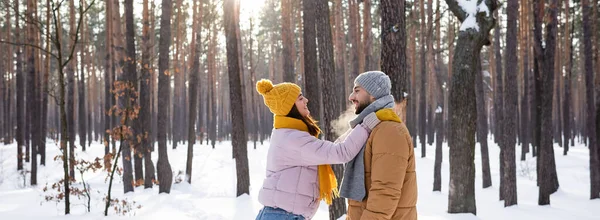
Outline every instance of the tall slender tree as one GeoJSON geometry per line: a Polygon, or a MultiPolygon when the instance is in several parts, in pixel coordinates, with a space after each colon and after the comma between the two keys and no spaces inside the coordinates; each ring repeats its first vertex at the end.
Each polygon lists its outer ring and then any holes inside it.
{"type": "Polygon", "coordinates": [[[151,156],[151,145],[154,145],[151,137],[152,132],[151,127],[152,116],[151,113],[152,85],[155,78],[151,76],[151,72],[154,72],[151,66],[151,61],[150,28],[149,13],[148,0],[144,0],[143,3],[142,53],[142,62],[140,88],[140,113],[138,123],[140,124],[139,135],[141,135],[141,150],[144,152],[137,152],[144,154],[144,170],[145,168],[144,185],[145,188],[152,188],[155,177],[155,170],[151,156]]]}
{"type": "Polygon", "coordinates": [[[565,67],[566,76],[564,76],[563,84],[564,84],[563,94],[564,98],[563,105],[563,120],[564,126],[563,133],[564,137],[563,141],[563,155],[566,155],[569,150],[569,141],[572,137],[571,126],[572,117],[571,108],[572,99],[571,98],[572,71],[573,55],[573,44],[571,36],[573,35],[573,24],[569,22],[570,16],[570,4],[568,0],[565,0],[565,23],[564,27],[565,31],[564,33],[565,39],[564,43],[566,51],[565,53],[568,54],[568,59],[567,57],[565,67]]]}
{"type": "Polygon", "coordinates": [[[159,193],[170,193],[172,181],[172,170],[169,162],[166,143],[166,129],[168,121],[167,109],[169,105],[169,100],[170,90],[169,92],[170,82],[169,59],[169,49],[171,38],[171,25],[170,18],[172,14],[172,0],[162,0],[162,14],[160,22],[159,56],[158,67],[159,65],[158,99],[159,97],[158,114],[157,135],[159,155],[157,165],[157,170],[159,186],[159,193]]]}
{"type": "Polygon", "coordinates": [[[554,73],[555,69],[553,63],[555,52],[555,47],[557,28],[557,11],[556,7],[557,0],[550,0],[550,7],[546,9],[549,13],[548,22],[546,25],[546,37],[544,42],[542,42],[542,36],[541,23],[544,17],[542,10],[546,8],[543,2],[534,2],[535,7],[534,12],[534,43],[535,59],[537,67],[539,81],[540,89],[536,91],[536,96],[539,97],[540,109],[539,115],[540,123],[536,130],[540,130],[539,141],[539,146],[537,162],[537,167],[539,190],[538,205],[546,205],[550,204],[550,194],[554,193],[558,188],[558,180],[556,176],[556,168],[554,160],[554,156],[552,126],[552,103],[554,79],[554,73]]]}
{"type": "Polygon", "coordinates": [[[598,169],[600,162],[598,150],[599,146],[597,145],[598,140],[596,123],[596,108],[594,94],[594,75],[593,64],[592,25],[590,20],[592,16],[592,3],[588,0],[581,0],[583,27],[583,49],[584,69],[586,93],[587,110],[586,127],[589,140],[588,149],[589,147],[590,173],[590,199],[600,198],[600,169],[598,169]]]}
{"type": "MultiPolygon", "coordinates": [[[[113,73],[112,72],[112,60],[113,62],[112,53],[112,19],[107,19],[106,19],[105,28],[106,32],[105,41],[106,49],[105,47],[106,52],[104,70],[104,87],[105,91],[104,122],[104,128],[105,132],[103,132],[104,136],[103,143],[105,147],[105,155],[109,155],[109,150],[110,136],[107,131],[111,129],[111,125],[112,123],[110,110],[112,105],[112,96],[110,91],[111,89],[113,73]]],[[[112,16],[112,0],[106,0],[105,5],[106,17],[111,18],[112,16]]],[[[104,161],[110,161],[109,159],[104,161]]]]}
{"type": "Polygon", "coordinates": [[[293,38],[291,17],[292,11],[292,0],[281,0],[281,26],[282,30],[281,32],[283,48],[283,80],[286,82],[291,82],[295,83],[296,79],[294,69],[294,62],[292,53],[294,45],[293,44],[293,38]]]}
{"type": "Polygon", "coordinates": [[[515,153],[516,143],[517,111],[518,105],[517,76],[518,66],[514,64],[518,63],[517,54],[517,25],[518,9],[519,5],[517,0],[509,0],[507,10],[507,28],[505,54],[506,58],[505,67],[505,72],[506,82],[503,90],[504,108],[505,124],[503,133],[505,144],[503,147],[504,159],[503,163],[505,169],[502,177],[504,185],[504,197],[505,207],[517,204],[516,166],[516,155],[515,153]]]}
{"type": "Polygon", "coordinates": [[[321,117],[320,110],[321,109],[319,99],[320,94],[318,73],[316,35],[316,0],[303,0],[303,24],[304,60],[305,82],[306,87],[305,92],[306,97],[310,97],[316,100],[308,103],[309,109],[312,109],[311,116],[316,120],[320,120],[321,117]]]}
{"type": "MultiPolygon", "coordinates": [[[[67,118],[69,137],[69,175],[71,178],[75,178],[74,166],[75,158],[75,136],[76,138],[75,127],[75,74],[77,62],[77,56],[73,55],[71,63],[67,67],[66,71],[67,75],[67,89],[68,87],[67,96],[67,118]]],[[[74,1],[69,1],[69,21],[70,30],[68,35],[70,40],[69,45],[75,48],[75,54],[77,53],[77,49],[76,43],[73,36],[77,34],[77,30],[75,24],[75,10],[74,1]]]]}
{"type": "MultiPolygon", "coordinates": [[[[30,144],[31,152],[31,174],[30,185],[37,185],[37,149],[39,141],[38,131],[39,125],[38,110],[40,109],[32,106],[39,106],[37,102],[37,87],[38,89],[37,82],[39,78],[37,73],[39,70],[36,64],[37,59],[36,54],[36,49],[32,47],[26,47],[26,52],[27,60],[26,64],[27,68],[27,106],[29,107],[27,111],[28,116],[29,132],[28,136],[31,135],[31,146],[30,144]]],[[[25,20],[27,24],[27,42],[37,46],[38,44],[36,36],[37,34],[34,25],[34,21],[37,21],[36,14],[37,7],[35,1],[27,0],[27,6],[25,16],[25,20]]]]}
{"type": "MultiPolygon", "coordinates": [[[[87,117],[85,104],[86,104],[85,92],[86,88],[85,79],[85,70],[86,60],[85,58],[86,52],[85,48],[87,44],[87,25],[85,15],[82,19],[84,24],[81,29],[82,39],[83,43],[79,45],[79,52],[80,56],[79,63],[80,67],[77,82],[77,88],[78,96],[77,94],[78,102],[78,117],[77,121],[78,123],[78,127],[79,145],[82,151],[86,151],[85,143],[87,139],[87,117]]],[[[85,4],[85,0],[81,2],[85,4]]]]}
{"type": "MultiPolygon", "coordinates": [[[[420,32],[419,41],[421,46],[420,55],[420,79],[419,88],[420,86],[419,95],[419,110],[418,116],[419,126],[419,140],[421,144],[421,156],[423,159],[426,155],[426,137],[427,125],[426,121],[427,111],[427,104],[426,106],[427,99],[427,95],[426,82],[427,78],[426,55],[426,34],[427,28],[422,28],[420,32]]],[[[420,1],[420,10],[421,25],[425,27],[426,19],[424,5],[424,1],[420,1]]]]}
{"type": "Polygon", "coordinates": [[[381,70],[390,77],[392,85],[392,93],[399,108],[396,108],[396,113],[400,115],[402,120],[406,121],[406,113],[407,97],[409,86],[409,78],[407,70],[406,55],[405,10],[405,0],[395,1],[383,0],[379,8],[381,16],[382,44],[381,55],[381,70]]]}
{"type": "MultiPolygon", "coordinates": [[[[484,85],[483,72],[477,72],[476,75],[476,85],[477,117],[477,139],[480,144],[481,154],[482,185],[483,188],[487,188],[492,185],[491,176],[489,156],[488,143],[487,139],[488,133],[487,115],[486,106],[486,100],[487,96],[484,89],[484,85]]],[[[436,155],[437,158],[437,152],[436,155]]]]}
{"type": "Polygon", "coordinates": [[[450,167],[450,179],[448,213],[471,213],[476,214],[475,194],[474,185],[475,178],[474,157],[476,118],[477,112],[475,102],[475,87],[476,74],[481,73],[480,54],[482,46],[490,44],[489,33],[494,26],[496,21],[492,13],[497,9],[498,2],[494,0],[481,0],[467,2],[472,6],[476,6],[477,11],[472,14],[468,13],[456,0],[445,0],[450,9],[462,24],[460,29],[452,66],[453,72],[449,101],[449,115],[451,115],[449,127],[450,167]],[[468,18],[472,22],[464,22],[468,18]],[[476,21],[474,26],[472,20],[476,21]]]}
{"type": "Polygon", "coordinates": [[[189,86],[189,110],[190,114],[188,128],[188,147],[186,167],[186,179],[188,183],[191,183],[192,171],[193,147],[196,141],[196,117],[198,94],[197,85],[199,84],[200,66],[200,56],[202,44],[201,39],[201,33],[200,29],[202,22],[202,1],[198,0],[194,0],[193,12],[194,16],[193,22],[194,26],[193,27],[195,36],[192,40],[192,47],[194,50],[192,53],[192,66],[190,74],[189,86]]]}
{"type": "MultiPolygon", "coordinates": [[[[16,89],[17,91],[16,98],[17,132],[16,130],[17,142],[17,170],[23,170],[23,147],[25,147],[25,131],[24,127],[25,123],[25,116],[23,115],[24,111],[24,87],[24,77],[22,51],[22,46],[15,46],[16,58],[16,89]]],[[[20,26],[20,15],[19,6],[20,4],[18,0],[14,0],[15,8],[15,28],[16,30],[14,34],[15,42],[19,45],[22,41],[20,35],[21,31],[20,26]]]]}
{"type": "Polygon", "coordinates": [[[249,187],[250,183],[248,166],[247,147],[247,138],[244,123],[243,107],[240,74],[241,68],[239,59],[241,55],[239,50],[237,29],[239,28],[239,1],[235,0],[226,0],[223,4],[227,54],[227,61],[229,81],[229,87],[230,103],[240,103],[234,108],[230,108],[232,119],[237,123],[233,123],[232,138],[232,145],[234,145],[235,152],[237,180],[237,188],[236,195],[239,196],[245,194],[249,194],[249,187]]]}
{"type": "MultiPolygon", "coordinates": [[[[364,57],[364,70],[367,71],[375,69],[375,65],[372,54],[373,39],[372,30],[372,20],[371,7],[372,3],[371,0],[363,0],[363,40],[363,51],[362,53],[364,57]]],[[[402,24],[398,25],[404,28],[405,24],[405,15],[404,13],[405,9],[403,6],[397,14],[401,17],[402,24]]],[[[406,54],[405,50],[401,50],[401,52],[404,56],[404,62],[406,62],[406,54]]],[[[406,43],[404,40],[400,43],[406,48],[406,43]]],[[[405,1],[399,1],[399,4],[405,5],[405,1]]],[[[404,36],[406,36],[406,30],[402,29],[404,36]]],[[[406,64],[404,64],[404,72],[406,72],[406,64]]]]}

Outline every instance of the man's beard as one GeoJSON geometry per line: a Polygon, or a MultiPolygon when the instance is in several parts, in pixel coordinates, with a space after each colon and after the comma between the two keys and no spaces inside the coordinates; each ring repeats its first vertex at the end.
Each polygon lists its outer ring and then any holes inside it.
{"type": "Polygon", "coordinates": [[[359,114],[368,106],[372,103],[368,101],[364,102],[359,102],[359,106],[356,108],[355,113],[356,114],[358,115],[359,114]]]}

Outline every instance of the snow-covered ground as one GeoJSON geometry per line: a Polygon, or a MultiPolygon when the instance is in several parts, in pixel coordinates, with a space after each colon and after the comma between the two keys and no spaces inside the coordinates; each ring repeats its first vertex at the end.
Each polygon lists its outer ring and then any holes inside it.
{"type": "MultiPolygon", "coordinates": [[[[253,219],[262,207],[257,200],[257,195],[265,174],[265,159],[269,143],[258,145],[256,151],[250,142],[248,150],[251,186],[250,194],[236,198],[235,162],[231,158],[230,142],[220,142],[214,150],[206,145],[195,145],[192,184],[182,183],[174,184],[170,194],[158,194],[158,186],[151,189],[135,188],[135,192],[124,195],[120,176],[113,186],[113,197],[135,202],[142,207],[125,216],[119,216],[111,209],[108,218],[103,217],[104,205],[103,200],[109,186],[105,181],[107,173],[103,171],[85,173],[85,178],[92,190],[91,213],[86,213],[84,198],[72,198],[71,215],[64,217],[64,203],[45,202],[44,196],[50,193],[42,191],[45,185],[57,182],[62,176],[62,163],[51,160],[59,151],[55,142],[49,140],[47,166],[39,168],[37,187],[29,187],[29,177],[25,178],[16,171],[16,144],[0,145],[0,219],[174,219],[180,220],[191,219],[253,219]]],[[[421,159],[421,149],[415,149],[419,192],[418,207],[419,219],[594,219],[599,219],[600,200],[589,200],[589,170],[588,149],[582,145],[573,146],[568,156],[562,156],[562,148],[555,146],[557,170],[561,188],[551,196],[551,206],[537,206],[538,192],[535,181],[535,158],[528,156],[525,162],[520,162],[520,147],[517,151],[517,175],[518,205],[506,209],[498,199],[499,169],[498,158],[499,148],[490,140],[490,156],[493,186],[487,189],[481,189],[480,150],[476,149],[476,188],[477,216],[466,214],[451,215],[446,213],[448,193],[448,148],[444,145],[444,161],[442,169],[442,192],[432,192],[433,183],[434,147],[428,146],[428,156],[421,159]]],[[[169,158],[175,178],[179,172],[185,172],[186,155],[187,145],[181,145],[175,150],[169,148],[169,158]]],[[[91,159],[102,156],[104,149],[102,145],[98,143],[88,148],[88,152],[78,152],[79,157],[91,159]]],[[[328,219],[328,210],[326,204],[322,203],[314,219],[328,219]]],[[[153,152],[153,160],[156,164],[157,154],[153,152]]],[[[25,162],[26,169],[30,169],[30,164],[25,162]]]]}

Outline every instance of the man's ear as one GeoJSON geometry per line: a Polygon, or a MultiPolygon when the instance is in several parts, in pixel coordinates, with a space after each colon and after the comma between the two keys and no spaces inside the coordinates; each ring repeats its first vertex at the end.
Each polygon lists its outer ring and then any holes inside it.
{"type": "Polygon", "coordinates": [[[372,102],[376,101],[376,98],[370,95],[369,95],[371,103],[372,102]]]}

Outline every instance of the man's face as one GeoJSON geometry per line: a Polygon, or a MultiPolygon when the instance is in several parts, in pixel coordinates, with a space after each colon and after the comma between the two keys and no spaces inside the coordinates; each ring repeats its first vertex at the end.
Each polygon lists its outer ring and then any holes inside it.
{"type": "Polygon", "coordinates": [[[359,114],[369,105],[375,100],[368,92],[361,87],[357,85],[355,85],[355,86],[352,93],[350,94],[349,99],[353,104],[355,109],[355,114],[359,114]]]}

